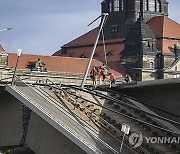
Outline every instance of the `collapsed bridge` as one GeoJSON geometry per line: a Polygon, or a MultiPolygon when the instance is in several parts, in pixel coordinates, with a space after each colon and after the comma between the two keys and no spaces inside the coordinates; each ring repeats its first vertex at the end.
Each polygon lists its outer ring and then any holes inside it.
{"type": "MultiPolygon", "coordinates": [[[[13,152],[24,149],[31,153],[35,153],[39,154],[44,153],[70,153],[119,153],[120,145],[123,135],[121,128],[122,124],[125,123],[132,127],[130,134],[137,132],[141,132],[147,136],[159,136],[157,135],[179,136],[179,122],[161,116],[156,113],[141,103],[134,99],[111,89],[109,90],[101,90],[105,87],[98,89],[93,89],[89,86],[82,90],[77,86],[71,86],[64,84],[59,85],[54,83],[49,80],[43,85],[34,85],[25,83],[18,77],[17,77],[14,85],[1,86],[1,96],[2,100],[0,104],[1,107],[0,118],[3,124],[0,128],[0,134],[1,138],[0,143],[0,149],[17,149],[13,152]]],[[[128,142],[128,137],[126,135],[122,153],[126,154],[135,153],[175,153],[179,150],[177,145],[153,145],[144,143],[136,149],[133,149],[128,142]]]]}

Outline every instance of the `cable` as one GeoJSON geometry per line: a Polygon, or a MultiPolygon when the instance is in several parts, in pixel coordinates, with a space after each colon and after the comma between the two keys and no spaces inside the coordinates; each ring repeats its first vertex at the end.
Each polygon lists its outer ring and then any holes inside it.
{"type": "Polygon", "coordinates": [[[178,132],[175,132],[171,130],[157,126],[158,125],[151,124],[147,122],[143,121],[133,117],[131,117],[127,115],[114,110],[107,107],[105,107],[101,105],[95,103],[91,101],[86,99],[87,98],[82,98],[82,96],[79,96],[74,94],[70,92],[66,92],[76,97],[78,97],[94,105],[96,105],[108,111],[110,111],[117,114],[121,115],[125,117],[139,122],[152,127],[166,131],[177,135],[180,135],[178,132]]]}
{"type": "MultiPolygon", "coordinates": [[[[82,99],[90,103],[98,106],[102,108],[112,112],[123,116],[128,118],[139,122],[152,127],[166,131],[177,135],[180,135],[178,132],[175,132],[171,130],[164,128],[161,127],[156,125],[152,124],[149,123],[138,119],[127,115],[114,110],[107,107],[105,107],[101,105],[95,103],[91,101],[86,99],[87,98],[82,98],[82,96],[79,96],[71,92],[66,91],[68,92],[68,93],[74,96],[82,99]]],[[[55,87],[54,88],[59,90],[59,88],[55,87]]],[[[81,90],[83,89],[78,89],[81,90]]]]}
{"type": "Polygon", "coordinates": [[[89,91],[85,89],[81,89],[77,87],[71,86],[71,87],[76,89],[79,90],[92,94],[93,94],[100,97],[104,98],[108,100],[113,101],[118,104],[120,104],[131,108],[139,110],[144,113],[154,117],[158,118],[162,120],[169,121],[167,122],[173,123],[179,125],[180,125],[180,123],[164,117],[157,115],[155,115],[149,112],[143,110],[138,107],[131,105],[122,101],[120,101],[112,97],[101,94],[97,92],[89,91]]]}
{"type": "MultiPolygon", "coordinates": [[[[113,89],[106,89],[106,91],[116,94],[120,95],[126,98],[132,99],[138,102],[140,101],[135,98],[130,96],[128,96],[126,95],[118,92],[116,91],[111,90],[113,89]]],[[[157,110],[165,113],[175,117],[180,118],[180,116],[176,115],[166,111],[160,109],[152,106],[144,103],[142,102],[140,103],[149,107],[157,110]]],[[[148,100],[160,103],[162,103],[162,101],[157,101],[150,99],[152,100],[148,99],[140,99],[142,100],[146,100],[144,101],[148,100]]],[[[129,94],[133,94],[131,93],[126,93],[129,94]]]]}

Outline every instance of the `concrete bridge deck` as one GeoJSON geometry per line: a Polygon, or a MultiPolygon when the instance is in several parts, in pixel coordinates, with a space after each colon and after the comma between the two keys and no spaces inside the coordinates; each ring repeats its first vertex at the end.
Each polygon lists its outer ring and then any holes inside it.
{"type": "MultiPolygon", "coordinates": [[[[0,126],[0,133],[1,137],[0,144],[0,149],[9,147],[13,148],[23,146],[29,148],[34,152],[38,154],[43,154],[50,153],[55,154],[61,151],[63,154],[70,153],[104,153],[102,154],[118,153],[120,145],[120,142],[114,137],[103,129],[101,129],[94,124],[86,117],[71,106],[66,104],[60,99],[53,92],[47,88],[34,86],[28,86],[22,82],[16,82],[16,85],[7,85],[5,90],[5,86],[0,86],[0,95],[3,101],[0,102],[0,119],[4,124],[0,126]],[[30,108],[31,112],[26,108],[26,107],[30,108]]],[[[149,99],[150,100],[155,96],[159,99],[163,100],[167,103],[165,94],[162,90],[167,90],[169,94],[177,88],[179,81],[170,81],[171,83],[163,80],[157,83],[149,82],[139,83],[136,85],[132,85],[118,86],[112,89],[131,96],[128,92],[133,89],[139,95],[146,90],[150,90],[149,99]],[[154,94],[154,88],[158,91],[159,96],[154,94]],[[168,90],[169,86],[173,89],[168,90]],[[167,84],[163,83],[167,82],[167,84]]],[[[146,132],[146,134],[152,134],[148,127],[143,125],[137,126],[136,121],[132,121],[122,117],[120,115],[108,112],[103,111],[106,115],[106,119],[109,113],[111,122],[115,120],[117,122],[127,122],[134,127],[134,130],[140,130],[146,132]]],[[[114,102],[109,103],[109,101],[103,102],[104,100],[100,97],[89,96],[80,94],[91,102],[95,100],[106,107],[111,107],[116,110],[117,104],[114,102]]],[[[130,107],[129,109],[118,105],[120,109],[117,108],[117,110],[126,111],[127,115],[132,115],[134,111],[130,107]]],[[[126,154],[137,153],[124,145],[122,153],[126,154]]],[[[144,108],[145,111],[149,109],[138,103],[142,100],[135,102],[130,102],[140,108],[144,108]]],[[[172,151],[166,146],[158,150],[163,150],[171,154],[176,150],[172,151]]],[[[179,96],[175,96],[173,103],[175,103],[179,96]]],[[[149,116],[145,115],[146,119],[149,116]]],[[[144,118],[139,116],[138,116],[138,118],[144,118]]],[[[145,95],[146,98],[149,95],[145,95]]],[[[107,128],[110,129],[109,125],[107,128]]]]}
{"type": "MultiPolygon", "coordinates": [[[[30,87],[23,85],[13,85],[13,86],[7,84],[6,89],[9,93],[5,92],[7,96],[10,100],[8,102],[13,106],[17,106],[13,109],[18,111],[18,115],[16,114],[14,120],[11,116],[14,116],[14,111],[10,114],[11,120],[9,121],[3,121],[10,126],[14,126],[13,135],[9,130],[13,128],[9,128],[6,134],[12,135],[11,138],[15,138],[15,142],[5,142],[6,139],[11,141],[10,136],[6,135],[1,138],[0,147],[7,146],[11,147],[20,145],[23,139],[27,147],[31,149],[34,152],[38,154],[54,153],[55,154],[60,152],[61,150],[63,154],[68,153],[98,153],[109,154],[114,153],[118,153],[120,147],[120,143],[114,138],[103,130],[93,127],[88,123],[89,119],[84,120],[82,115],[75,114],[69,109],[52,94],[46,89],[39,87],[30,87]],[[31,109],[31,115],[28,122],[21,119],[23,114],[21,103],[31,109]],[[28,125],[28,129],[23,127],[24,124],[28,125]],[[16,103],[15,103],[10,99],[14,99],[16,103]],[[12,119],[14,123],[11,124],[12,119]]],[[[124,154],[130,154],[135,153],[126,147],[122,150],[124,154]]],[[[8,117],[7,112],[4,116],[8,117]]],[[[4,112],[8,110],[4,108],[4,112]]]]}
{"type": "Polygon", "coordinates": [[[7,86],[6,89],[9,92],[28,107],[35,113],[55,128],[64,135],[75,143],[85,151],[85,152],[90,153],[111,153],[105,151],[110,151],[104,145],[95,138],[95,133],[90,130],[87,130],[90,132],[87,132],[83,127],[87,127],[83,121],[77,117],[72,116],[72,114],[63,106],[55,100],[53,100],[45,96],[38,95],[34,90],[27,87],[7,86]],[[102,147],[100,149],[96,148],[98,147],[102,147]],[[97,147],[96,144],[100,144],[97,147]]]}

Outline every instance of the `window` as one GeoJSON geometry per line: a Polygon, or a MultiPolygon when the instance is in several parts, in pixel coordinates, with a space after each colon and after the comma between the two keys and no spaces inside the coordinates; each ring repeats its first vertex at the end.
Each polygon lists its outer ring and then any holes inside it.
{"type": "Polygon", "coordinates": [[[106,55],[107,56],[112,56],[113,55],[110,50],[106,55]]]}
{"type": "Polygon", "coordinates": [[[111,32],[113,33],[117,33],[118,31],[118,25],[112,25],[111,28],[111,32]]]}
{"type": "Polygon", "coordinates": [[[124,0],[121,0],[120,5],[120,10],[124,10],[124,0]]]}
{"type": "Polygon", "coordinates": [[[84,53],[80,55],[80,58],[86,58],[85,53],[84,53]]]}
{"type": "Polygon", "coordinates": [[[119,11],[119,0],[114,0],[114,11],[119,11]]]}
{"type": "Polygon", "coordinates": [[[110,0],[109,7],[109,12],[112,12],[112,8],[113,4],[112,6],[113,2],[111,1],[110,0]]]}
{"type": "Polygon", "coordinates": [[[156,11],[156,0],[149,0],[149,11],[154,12],[156,11]]]}
{"type": "Polygon", "coordinates": [[[110,0],[109,5],[109,12],[116,12],[124,10],[124,0],[110,0]]]}
{"type": "Polygon", "coordinates": [[[160,0],[157,0],[156,10],[157,12],[161,12],[161,4],[160,0]]]}
{"type": "Polygon", "coordinates": [[[148,11],[148,0],[145,0],[145,11],[148,11]]]}
{"type": "Polygon", "coordinates": [[[154,68],[154,63],[152,62],[148,63],[151,64],[149,66],[150,68],[154,68]]]}
{"type": "Polygon", "coordinates": [[[99,57],[99,54],[96,52],[93,57],[99,57]]]}
{"type": "Polygon", "coordinates": [[[150,48],[151,48],[150,42],[148,41],[147,47],[150,48]]]}

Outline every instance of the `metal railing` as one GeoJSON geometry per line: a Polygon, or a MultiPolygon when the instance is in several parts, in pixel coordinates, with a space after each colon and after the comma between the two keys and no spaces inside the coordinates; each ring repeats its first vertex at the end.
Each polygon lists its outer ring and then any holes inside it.
{"type": "MultiPolygon", "coordinates": [[[[107,126],[112,128],[112,130],[117,132],[115,139],[120,141],[120,138],[117,138],[117,136],[123,136],[123,132],[122,132],[115,127],[107,121],[104,119],[99,115],[98,116],[95,112],[91,112],[93,111],[89,109],[84,105],[79,102],[78,103],[81,104],[88,112],[89,110],[90,115],[89,116],[89,120],[92,120],[92,122],[94,118],[91,117],[96,117],[97,120],[98,118],[101,122],[102,120],[101,125],[104,125],[104,127],[108,127],[107,126]]],[[[51,85],[51,87],[56,89],[57,90],[63,90],[63,93],[64,92],[66,93],[66,97],[67,95],[69,100],[69,98],[73,100],[71,101],[74,101],[74,105],[76,105],[77,104],[77,100],[71,96],[77,97],[75,96],[78,96],[74,94],[66,91],[65,92],[62,88],[60,89],[58,88],[60,87],[55,87],[51,85]]],[[[136,149],[131,149],[137,152],[140,151],[145,153],[146,154],[151,154],[148,151],[141,146],[140,146],[136,149]]],[[[79,98],[88,102],[91,104],[95,105],[99,105],[97,104],[92,102],[80,96],[79,98]]],[[[129,138],[126,134],[125,136],[125,140],[126,146],[130,147],[129,146],[128,143],[127,145],[129,138]]],[[[113,133],[114,132],[110,131],[111,135],[113,135],[113,133]]],[[[116,151],[116,153],[120,153],[118,152],[116,151]]],[[[103,106],[98,106],[101,107],[103,106]]],[[[105,130],[106,132],[106,129],[105,130]]]]}
{"type": "MultiPolygon", "coordinates": [[[[57,84],[52,82],[51,80],[47,79],[47,82],[48,80],[51,84],[46,83],[46,86],[48,86],[55,89],[56,90],[63,91],[61,92],[65,93],[66,96],[75,102],[77,101],[70,95],[69,94],[67,91],[63,90],[63,88],[59,87],[62,85],[57,85],[57,84]]],[[[109,145],[103,141],[99,137],[95,137],[101,142],[109,149],[114,153],[117,154],[119,153],[109,145]]],[[[89,121],[93,116],[94,115],[99,116],[94,113],[84,105],[82,103],[82,105],[85,109],[91,113],[90,117],[89,115],[89,121]]],[[[76,105],[76,103],[73,104],[76,105]]]]}

